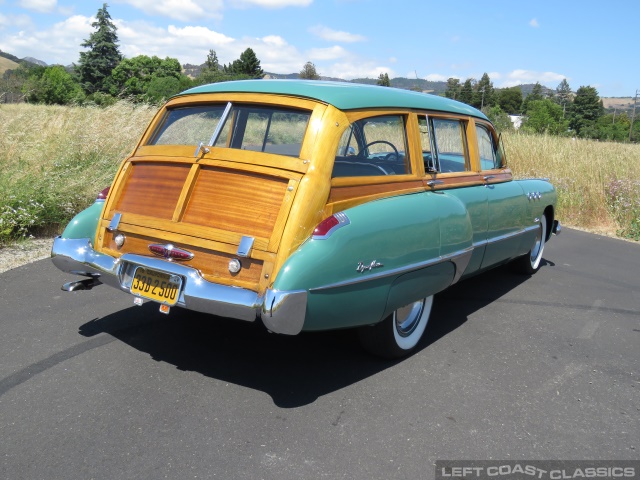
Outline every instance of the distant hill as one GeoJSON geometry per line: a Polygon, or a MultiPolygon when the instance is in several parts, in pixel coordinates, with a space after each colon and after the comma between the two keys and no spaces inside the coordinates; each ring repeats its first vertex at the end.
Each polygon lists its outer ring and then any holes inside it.
{"type": "Polygon", "coordinates": [[[3,56],[0,56],[0,75],[1,75],[7,70],[12,70],[17,68],[19,64],[16,62],[3,56]]]}
{"type": "Polygon", "coordinates": [[[4,52],[0,50],[0,75],[4,73],[7,70],[12,70],[18,67],[20,63],[26,62],[42,66],[48,66],[44,61],[39,60],[32,57],[26,57],[21,59],[11,54],[4,52]]]}
{"type": "Polygon", "coordinates": [[[13,62],[18,63],[20,62],[20,59],[17,57],[11,54],[4,52],[1,49],[0,52],[0,57],[13,61],[13,62]]]}
{"type": "Polygon", "coordinates": [[[28,62],[37,65],[45,67],[49,65],[48,64],[41,60],[36,59],[32,57],[26,57],[21,60],[24,62],[28,62]]]}

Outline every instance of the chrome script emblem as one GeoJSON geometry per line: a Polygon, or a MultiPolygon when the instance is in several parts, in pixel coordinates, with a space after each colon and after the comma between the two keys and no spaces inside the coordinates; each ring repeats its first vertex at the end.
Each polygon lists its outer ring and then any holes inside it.
{"type": "Polygon", "coordinates": [[[172,260],[185,261],[191,260],[194,256],[194,254],[186,250],[182,249],[176,247],[171,244],[152,244],[148,246],[150,251],[154,254],[158,256],[163,257],[168,260],[172,260]]]}
{"type": "Polygon", "coordinates": [[[362,273],[366,271],[370,271],[375,268],[379,268],[384,266],[383,264],[378,262],[374,260],[368,264],[365,264],[361,262],[358,263],[356,270],[357,272],[362,273]]]}

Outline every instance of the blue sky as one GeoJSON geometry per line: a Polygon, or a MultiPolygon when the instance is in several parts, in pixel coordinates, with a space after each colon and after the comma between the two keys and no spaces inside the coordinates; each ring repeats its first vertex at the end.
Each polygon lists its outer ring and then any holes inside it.
{"type": "MultiPolygon", "coordinates": [[[[637,33],[640,23],[640,6],[632,0],[612,0],[601,2],[539,0],[534,2],[495,0],[490,1],[372,0],[110,0],[108,9],[117,28],[121,53],[128,57],[144,54],[176,58],[182,63],[203,64],[209,49],[215,50],[221,63],[233,62],[249,46],[255,51],[265,72],[298,73],[307,61],[313,62],[321,75],[350,79],[361,77],[377,78],[384,71],[391,77],[418,77],[433,80],[480,78],[486,71],[497,88],[537,81],[554,89],[565,77],[574,91],[583,84],[596,87],[601,96],[633,96],[640,87],[640,50],[637,33]]],[[[78,61],[81,43],[93,30],[90,23],[104,1],[82,0],[0,0],[0,49],[21,58],[31,56],[46,62],[67,65],[78,61]]]]}

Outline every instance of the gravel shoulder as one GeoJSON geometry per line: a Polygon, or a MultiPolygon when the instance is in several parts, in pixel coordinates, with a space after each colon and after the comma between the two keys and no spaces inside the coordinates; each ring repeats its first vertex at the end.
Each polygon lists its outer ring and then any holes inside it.
{"type": "Polygon", "coordinates": [[[50,257],[50,254],[53,242],[53,238],[37,238],[26,240],[10,245],[0,247],[0,273],[10,270],[14,268],[46,258],[50,257]]]}

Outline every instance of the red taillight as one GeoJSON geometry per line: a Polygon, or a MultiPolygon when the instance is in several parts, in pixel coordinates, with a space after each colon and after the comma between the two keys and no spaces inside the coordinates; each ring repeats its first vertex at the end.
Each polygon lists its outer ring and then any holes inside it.
{"type": "Polygon", "coordinates": [[[314,239],[326,239],[338,229],[349,224],[350,223],[349,219],[346,214],[342,212],[339,212],[325,219],[316,226],[313,232],[312,237],[314,239]]]}
{"type": "Polygon", "coordinates": [[[105,200],[107,197],[110,190],[110,187],[107,187],[101,191],[97,196],[96,200],[105,200]]]}

